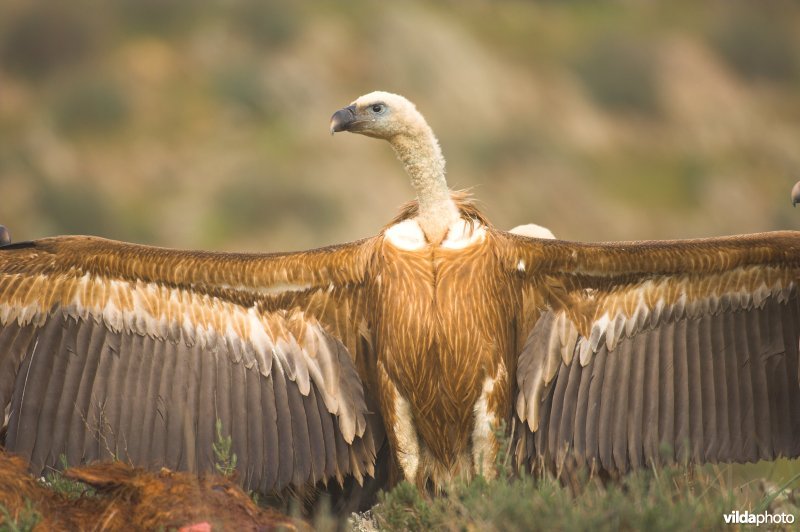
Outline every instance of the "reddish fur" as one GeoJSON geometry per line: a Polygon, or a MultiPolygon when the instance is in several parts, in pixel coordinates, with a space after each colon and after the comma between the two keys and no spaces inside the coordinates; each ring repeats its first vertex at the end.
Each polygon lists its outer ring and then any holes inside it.
{"type": "Polygon", "coordinates": [[[26,508],[26,501],[30,501],[33,508],[42,518],[33,530],[145,530],[185,528],[189,530],[271,530],[280,528],[287,530],[312,530],[305,523],[287,517],[274,510],[259,508],[234,482],[215,475],[198,476],[163,469],[158,473],[132,467],[120,462],[102,463],[67,470],[63,477],[84,483],[97,489],[97,496],[70,499],[47,488],[32,478],[23,459],[0,450],[0,502],[14,519],[19,519],[26,508]]]}

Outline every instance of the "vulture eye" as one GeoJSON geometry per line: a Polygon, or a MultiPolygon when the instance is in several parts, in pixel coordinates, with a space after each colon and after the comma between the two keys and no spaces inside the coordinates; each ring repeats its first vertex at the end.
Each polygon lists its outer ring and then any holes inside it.
{"type": "Polygon", "coordinates": [[[383,112],[385,108],[385,104],[374,104],[371,108],[372,112],[378,114],[383,112]]]}

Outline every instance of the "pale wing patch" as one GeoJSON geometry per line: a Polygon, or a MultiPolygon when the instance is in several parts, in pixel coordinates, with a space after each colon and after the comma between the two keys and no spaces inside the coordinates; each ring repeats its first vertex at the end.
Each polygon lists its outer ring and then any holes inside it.
{"type": "Polygon", "coordinates": [[[288,292],[301,292],[307,290],[313,286],[309,283],[294,284],[290,283],[279,282],[272,285],[258,288],[254,288],[248,285],[235,285],[221,284],[215,285],[215,287],[224,290],[228,289],[233,290],[266,295],[276,295],[288,292]]]}
{"type": "Polygon", "coordinates": [[[450,227],[447,235],[441,246],[448,249],[462,249],[482,243],[486,237],[486,230],[484,226],[462,219],[459,219],[450,227]]]}
{"type": "Polygon", "coordinates": [[[408,251],[414,251],[424,248],[427,244],[425,236],[418,223],[414,219],[409,219],[396,224],[387,229],[384,234],[386,240],[396,248],[408,251]]]}
{"type": "Polygon", "coordinates": [[[555,235],[547,228],[536,224],[530,223],[532,224],[525,224],[514,227],[508,232],[515,234],[532,238],[549,239],[556,239],[555,235]]]}
{"type": "Polygon", "coordinates": [[[315,383],[329,412],[337,416],[343,436],[348,443],[364,434],[366,424],[363,397],[353,394],[344,381],[356,379],[349,356],[343,347],[336,353],[330,352],[330,345],[336,343],[316,320],[297,310],[265,313],[254,307],[247,308],[228,300],[188,290],[139,281],[129,282],[85,275],[78,278],[39,275],[28,277],[12,274],[0,275],[0,293],[7,295],[0,307],[0,326],[12,323],[42,325],[52,310],[77,318],[101,322],[113,332],[134,333],[172,342],[179,342],[209,350],[225,347],[234,362],[241,362],[249,369],[257,368],[264,377],[270,376],[274,363],[295,383],[304,396],[308,396],[311,380],[315,383]]]}
{"type": "Polygon", "coordinates": [[[622,338],[629,338],[642,331],[651,329],[662,322],[683,319],[696,319],[702,316],[763,307],[769,297],[775,298],[782,303],[786,302],[795,285],[785,272],[768,268],[752,268],[747,271],[734,270],[718,276],[713,286],[706,286],[707,291],[702,293],[702,287],[698,287],[697,280],[686,277],[679,279],[665,279],[659,282],[647,281],[637,288],[607,295],[597,300],[596,315],[590,325],[588,335],[581,340],[581,364],[585,366],[588,362],[588,356],[593,353],[604,343],[611,352],[622,338]]]}
{"type": "Polygon", "coordinates": [[[544,313],[529,334],[519,359],[517,375],[520,392],[517,397],[516,410],[520,420],[527,423],[532,431],[537,431],[541,413],[540,409],[548,387],[562,364],[570,365],[574,354],[578,355],[581,366],[585,367],[604,345],[611,353],[621,340],[655,328],[664,323],[727,312],[762,308],[770,298],[784,304],[797,288],[791,272],[781,269],[765,267],[749,267],[700,278],[691,276],[671,277],[645,281],[633,288],[627,287],[609,293],[593,289],[587,290],[565,307],[544,313]]]}

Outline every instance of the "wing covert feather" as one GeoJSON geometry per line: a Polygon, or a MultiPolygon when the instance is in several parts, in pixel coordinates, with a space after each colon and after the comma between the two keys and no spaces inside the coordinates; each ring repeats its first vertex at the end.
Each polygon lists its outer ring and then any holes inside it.
{"type": "Polygon", "coordinates": [[[365,357],[353,311],[361,308],[359,286],[371,251],[369,241],[297,254],[245,255],[180,252],[110,242],[86,237],[47,239],[2,250],[0,262],[0,407],[10,406],[5,446],[33,460],[36,473],[58,464],[58,454],[66,452],[70,466],[113,456],[141,465],[203,471],[214,468],[215,419],[222,420],[223,434],[231,436],[246,486],[271,490],[352,475],[359,481],[372,472],[376,449],[361,381],[354,359],[365,357]]]}
{"type": "Polygon", "coordinates": [[[539,317],[521,316],[519,323],[533,323],[517,359],[517,458],[532,466],[541,456],[557,469],[561,465],[552,458],[568,452],[575,462],[619,472],[671,460],[700,462],[747,461],[797,455],[800,451],[798,360],[800,328],[798,285],[800,280],[800,233],[783,232],[691,241],[596,244],[527,240],[512,235],[507,249],[509,270],[522,261],[529,267],[518,274],[525,295],[530,292],[539,305],[521,305],[539,317]],[[561,366],[552,383],[545,378],[554,360],[561,366]],[[570,430],[565,430],[564,420],[574,420],[570,430]],[[562,371],[579,364],[584,370],[562,371]],[[554,424],[552,414],[563,420],[554,424]]]}

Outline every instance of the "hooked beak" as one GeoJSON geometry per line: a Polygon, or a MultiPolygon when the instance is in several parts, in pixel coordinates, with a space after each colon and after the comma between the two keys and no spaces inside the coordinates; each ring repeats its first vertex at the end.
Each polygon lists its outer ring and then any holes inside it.
{"type": "Polygon", "coordinates": [[[355,105],[351,105],[337,111],[332,115],[330,125],[331,136],[332,135],[337,132],[348,131],[351,125],[356,122],[355,105]]]}

